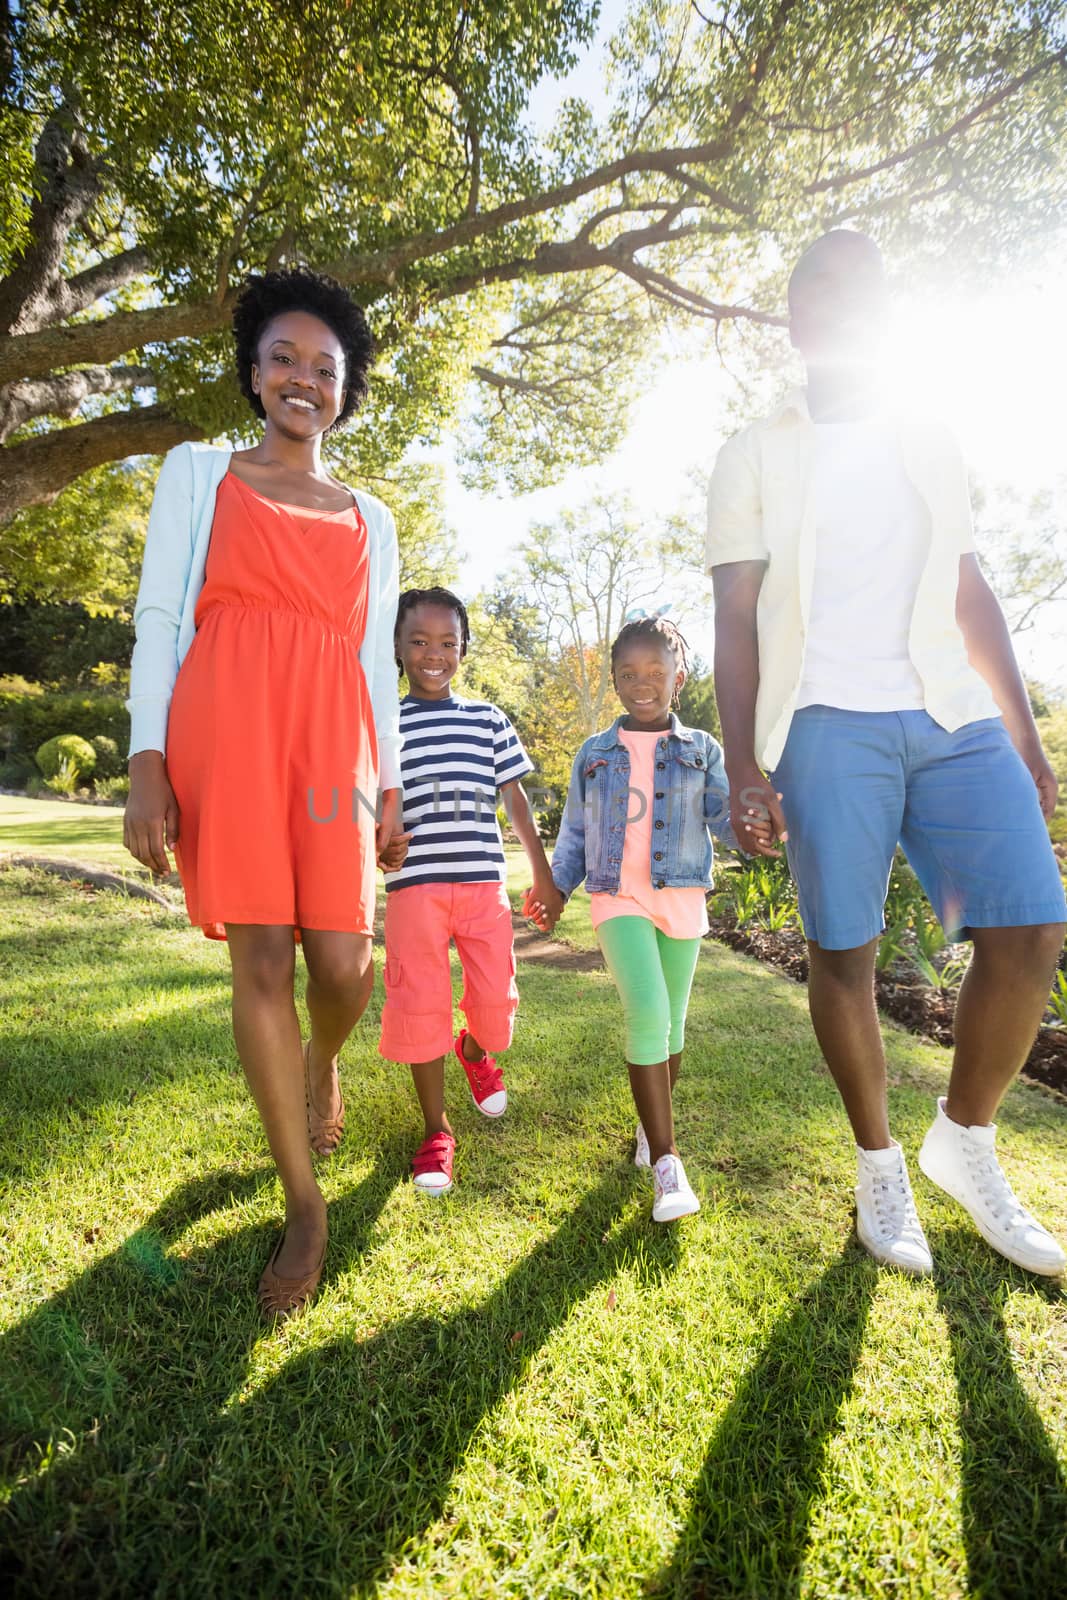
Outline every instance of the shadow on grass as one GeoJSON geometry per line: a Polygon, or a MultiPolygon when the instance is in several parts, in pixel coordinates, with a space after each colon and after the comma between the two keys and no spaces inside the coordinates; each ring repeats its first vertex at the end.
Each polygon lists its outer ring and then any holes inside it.
{"type": "MultiPolygon", "coordinates": [[[[54,1405],[49,1421],[54,1438],[104,1418],[67,1457],[60,1446],[37,1475],[31,1470],[11,1497],[4,1540],[16,1593],[38,1592],[43,1579],[65,1594],[201,1593],[230,1595],[365,1594],[440,1514],[482,1419],[521,1383],[534,1356],[582,1299],[626,1265],[655,1282],[676,1265],[673,1229],[650,1235],[646,1216],[619,1223],[633,1196],[632,1181],[617,1170],[589,1194],[479,1303],[438,1318],[419,1315],[388,1324],[365,1339],[335,1336],[318,1346],[298,1343],[314,1334],[314,1311],[296,1336],[297,1349],[272,1380],[237,1403],[249,1347],[247,1239],[229,1237],[216,1248],[211,1275],[241,1283],[240,1310],[198,1317],[198,1344],[191,1352],[183,1341],[183,1321],[193,1310],[188,1293],[165,1315],[143,1290],[135,1306],[118,1290],[118,1265],[110,1264],[95,1287],[93,1347],[105,1356],[116,1341],[123,1344],[122,1368],[106,1409],[95,1397],[79,1401],[76,1416],[54,1405]],[[129,1326],[136,1326],[140,1362],[130,1364],[129,1326]]],[[[330,1210],[354,1209],[364,1234],[392,1185],[376,1172],[356,1194],[330,1210]]],[[[83,1278],[77,1304],[51,1307],[36,1318],[71,1316],[90,1298],[83,1278]]],[[[79,1384],[101,1393],[100,1377],[82,1373],[79,1384]]],[[[22,1352],[32,1335],[24,1326],[12,1337],[22,1352]]]]}
{"type": "MultiPolygon", "coordinates": [[[[0,1496],[0,1591],[25,1595],[188,1592],[181,1569],[162,1570],[160,1552],[178,1541],[188,1552],[196,1547],[203,1514],[204,1462],[217,1440],[234,1431],[224,1408],[245,1379],[251,1350],[265,1332],[255,1304],[255,1285],[276,1233],[277,1222],[235,1230],[184,1258],[169,1246],[194,1223],[214,1211],[248,1203],[276,1177],[271,1166],[245,1172],[219,1171],[181,1185],[141,1228],[64,1290],[0,1337],[0,1496]],[[124,1577],[128,1551],[137,1549],[143,1562],[138,1579],[124,1577]]],[[[330,1207],[331,1239],[326,1281],[349,1267],[368,1249],[376,1222],[405,1167],[400,1145],[383,1152],[370,1176],[330,1207]]]]}
{"type": "Polygon", "coordinates": [[[689,1518],[669,1566],[650,1579],[644,1594],[686,1600],[726,1599],[781,1600],[798,1595],[812,1514],[821,1497],[823,1461],[842,1405],[852,1386],[879,1269],[852,1244],[801,1296],[790,1313],[776,1325],[759,1358],[746,1373],[714,1436],[692,1494],[689,1518]]]}
{"type": "Polygon", "coordinates": [[[1012,1269],[978,1240],[971,1229],[946,1231],[938,1241],[936,1260],[956,1263],[954,1271],[939,1266],[936,1277],[937,1298],[949,1332],[958,1393],[961,1440],[962,1519],[971,1594],[1001,1600],[1054,1600],[1067,1595],[1067,1482],[1036,1409],[1019,1380],[1001,1308],[1007,1292],[1020,1289],[1060,1303],[1065,1298],[1062,1286],[1012,1269]]]}

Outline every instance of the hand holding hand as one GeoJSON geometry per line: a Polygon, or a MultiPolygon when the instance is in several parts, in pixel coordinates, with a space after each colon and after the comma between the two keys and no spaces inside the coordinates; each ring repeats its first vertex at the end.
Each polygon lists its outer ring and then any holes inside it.
{"type": "Polygon", "coordinates": [[[543,882],[536,880],[526,894],[523,904],[523,915],[533,922],[543,933],[551,933],[562,914],[565,902],[562,895],[551,879],[543,882]]]}
{"type": "Polygon", "coordinates": [[[788,839],[785,815],[781,803],[783,798],[765,778],[757,766],[737,780],[730,778],[730,815],[735,834],[744,850],[749,853],[779,859],[782,852],[774,847],[775,841],[788,839]]]}

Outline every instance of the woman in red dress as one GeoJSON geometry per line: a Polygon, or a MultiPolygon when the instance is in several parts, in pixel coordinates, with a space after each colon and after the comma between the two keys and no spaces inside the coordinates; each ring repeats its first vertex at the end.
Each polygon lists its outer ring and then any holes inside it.
{"type": "Polygon", "coordinates": [[[267,1317],[286,1316],[308,1303],[321,1277],[327,1238],[326,1210],[310,1157],[336,1150],[345,1118],[337,1071],[338,1053],[369,999],[376,859],[394,865],[407,849],[400,823],[398,700],[391,642],[397,583],[396,537],[391,515],[373,496],[353,492],[329,474],[321,462],[321,438],[353,411],[366,392],[373,345],[362,311],[333,280],[301,270],[249,279],[236,305],[234,324],[241,387],[265,426],[261,442],[244,451],[181,445],[166,457],[153,503],[136,612],[137,640],[131,674],[130,795],[125,817],[125,843],[137,859],[157,872],[169,871],[165,846],[173,847],[191,921],[228,945],[232,970],[234,1035],[285,1193],[286,1227],[260,1280],[259,1301],[267,1317]],[[302,1047],[294,997],[295,941],[304,950],[311,1035],[302,1047]]]}

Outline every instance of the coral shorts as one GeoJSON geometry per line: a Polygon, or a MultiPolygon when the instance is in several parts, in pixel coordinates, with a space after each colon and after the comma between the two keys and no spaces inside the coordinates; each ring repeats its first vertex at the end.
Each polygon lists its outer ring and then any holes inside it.
{"type": "Polygon", "coordinates": [[[511,1044],[514,1017],[518,1006],[510,904],[503,883],[443,883],[411,884],[387,893],[385,921],[385,994],[379,1050],[383,1057],[409,1064],[427,1062],[450,1053],[453,1043],[453,1000],[449,947],[454,940],[465,978],[460,1004],[472,1035],[483,1048],[496,1054],[511,1044]]]}

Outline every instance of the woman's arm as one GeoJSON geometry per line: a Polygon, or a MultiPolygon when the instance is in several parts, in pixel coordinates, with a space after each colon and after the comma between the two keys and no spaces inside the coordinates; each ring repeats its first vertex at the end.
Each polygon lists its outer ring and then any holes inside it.
{"type": "Polygon", "coordinates": [[[141,575],[134,615],[136,638],[131,662],[130,695],[125,704],[131,718],[130,757],[149,748],[165,754],[168,711],[178,670],[177,643],[182,613],[189,584],[195,540],[192,497],[192,454],[188,446],[178,446],[166,455],[159,474],[149,517],[141,575]]]}
{"type": "Polygon", "coordinates": [[[395,520],[386,507],[378,505],[381,520],[377,567],[377,593],[368,597],[370,605],[374,607],[376,632],[373,658],[367,675],[377,734],[379,758],[379,785],[382,792],[401,788],[398,673],[395,659],[394,630],[399,594],[399,562],[395,520]]]}
{"type": "Polygon", "coordinates": [[[169,875],[171,868],[166,852],[179,838],[180,819],[177,804],[166,770],[165,755],[169,707],[178,670],[177,641],[190,578],[194,545],[191,450],[179,446],[164,457],[150,511],[143,562],[134,616],[136,634],[126,706],[132,720],[128,768],[131,783],[123,820],[124,845],[137,860],[159,876],[169,875]]]}

